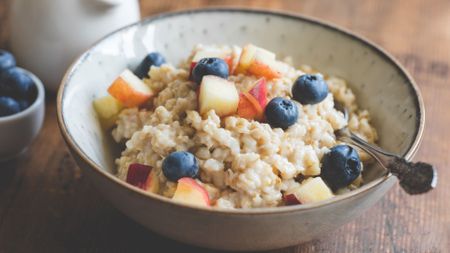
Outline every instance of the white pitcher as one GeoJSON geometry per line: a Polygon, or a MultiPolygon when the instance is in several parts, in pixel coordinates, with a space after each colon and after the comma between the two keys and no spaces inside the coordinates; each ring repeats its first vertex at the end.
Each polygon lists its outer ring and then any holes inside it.
{"type": "Polygon", "coordinates": [[[74,59],[96,41],[108,33],[125,25],[138,21],[140,17],[139,5],[138,0],[13,0],[10,13],[11,33],[10,41],[12,50],[17,59],[19,65],[35,73],[44,83],[48,90],[56,91],[65,71],[74,59]]]}

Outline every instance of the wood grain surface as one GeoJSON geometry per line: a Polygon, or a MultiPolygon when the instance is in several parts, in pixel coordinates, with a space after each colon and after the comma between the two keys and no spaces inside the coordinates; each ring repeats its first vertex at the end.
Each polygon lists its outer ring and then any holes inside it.
{"type": "MultiPolygon", "coordinates": [[[[412,197],[405,195],[397,185],[373,208],[352,222],[318,240],[301,245],[272,252],[416,252],[445,253],[450,252],[450,157],[449,153],[450,139],[450,117],[448,111],[450,107],[450,0],[375,0],[367,1],[351,0],[347,1],[319,0],[209,0],[187,0],[181,1],[141,0],[142,14],[146,16],[168,11],[207,6],[242,6],[259,7],[282,10],[314,16],[350,29],[374,41],[396,56],[407,67],[419,84],[425,100],[427,118],[424,140],[415,159],[432,162],[438,167],[440,175],[438,188],[429,194],[412,197]]],[[[99,194],[76,166],[67,150],[58,130],[54,94],[48,94],[46,116],[43,129],[26,154],[15,161],[0,164],[0,252],[200,252],[213,252],[173,242],[148,231],[120,213],[99,194]]],[[[9,0],[0,0],[0,48],[7,48],[8,37],[7,12],[9,0]]]]}

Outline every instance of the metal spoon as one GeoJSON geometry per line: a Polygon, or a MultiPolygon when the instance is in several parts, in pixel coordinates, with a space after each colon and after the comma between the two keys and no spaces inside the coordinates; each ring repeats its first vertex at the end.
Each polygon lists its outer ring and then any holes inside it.
{"type": "MultiPolygon", "coordinates": [[[[436,187],[437,183],[437,170],[430,164],[422,162],[408,162],[403,158],[387,152],[376,146],[368,143],[354,134],[346,126],[335,131],[336,139],[343,141],[360,148],[369,154],[389,173],[389,172],[396,176],[399,180],[400,185],[407,193],[412,195],[424,193],[436,187]]],[[[335,108],[343,113],[346,120],[348,121],[348,109],[338,103],[335,103],[335,108]]]]}

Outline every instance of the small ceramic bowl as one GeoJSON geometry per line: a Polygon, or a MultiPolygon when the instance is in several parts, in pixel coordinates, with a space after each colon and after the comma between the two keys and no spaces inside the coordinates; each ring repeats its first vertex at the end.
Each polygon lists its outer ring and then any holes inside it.
{"type": "Polygon", "coordinates": [[[116,207],[136,221],[156,232],[179,241],[209,248],[231,250],[264,250],[289,246],[317,238],[356,218],[373,205],[389,190],[397,180],[391,175],[384,176],[377,168],[367,168],[365,176],[366,184],[360,188],[326,201],[309,204],[271,208],[236,210],[225,210],[188,207],[163,197],[146,193],[116,178],[114,160],[119,154],[110,140],[110,133],[102,131],[92,106],[93,98],[104,91],[125,67],[134,68],[148,51],[158,51],[165,55],[168,61],[176,64],[188,56],[191,49],[196,43],[242,45],[250,42],[276,52],[278,57],[292,56],[295,65],[308,64],[324,73],[340,76],[347,80],[355,93],[359,104],[369,110],[380,136],[379,145],[385,149],[411,159],[419,144],[424,126],[424,111],[422,99],[415,83],[402,67],[387,53],[367,40],[335,26],[313,19],[296,15],[259,10],[237,9],[202,9],[160,15],[126,27],[104,38],[87,51],[71,66],[62,82],[58,97],[58,119],[62,134],[78,164],[95,185],[116,207]]]}
{"type": "Polygon", "coordinates": [[[45,111],[45,90],[41,81],[33,74],[27,70],[21,69],[29,75],[33,80],[37,88],[37,95],[35,101],[26,109],[16,114],[4,117],[0,117],[0,161],[10,160],[26,150],[26,149],[39,132],[43,123],[45,111]]]}

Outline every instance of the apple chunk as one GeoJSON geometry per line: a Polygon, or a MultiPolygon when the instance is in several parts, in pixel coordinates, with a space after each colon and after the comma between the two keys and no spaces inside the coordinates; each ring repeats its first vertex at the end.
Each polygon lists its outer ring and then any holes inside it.
{"type": "Polygon", "coordinates": [[[264,110],[267,104],[267,90],[266,79],[263,77],[255,82],[254,86],[249,91],[250,94],[258,101],[260,106],[261,106],[262,110],[264,110]]]}
{"type": "Polygon", "coordinates": [[[269,51],[259,47],[249,44],[243,48],[239,61],[238,65],[235,71],[238,74],[248,74],[253,75],[259,77],[264,77],[269,80],[280,77],[280,73],[276,70],[277,62],[275,58],[275,54],[269,51]]]}
{"type": "Polygon", "coordinates": [[[248,92],[243,92],[240,94],[240,98],[237,113],[239,116],[247,119],[251,119],[262,120],[264,115],[264,110],[267,104],[267,91],[266,82],[265,78],[261,78],[255,82],[248,92]]]}
{"type": "Polygon", "coordinates": [[[316,202],[332,198],[334,196],[332,192],[322,179],[321,177],[314,177],[316,178],[311,178],[304,181],[301,185],[294,193],[300,203],[304,203],[303,204],[316,202]]]}
{"type": "Polygon", "coordinates": [[[260,58],[261,59],[266,59],[267,61],[271,60],[275,60],[275,54],[269,51],[262,48],[256,46],[252,44],[247,44],[242,50],[238,65],[236,69],[237,74],[238,73],[245,73],[254,61],[256,57],[260,58]]]}
{"type": "Polygon", "coordinates": [[[151,170],[152,170],[152,167],[142,164],[137,163],[133,163],[129,165],[126,180],[126,182],[139,188],[144,189],[149,175],[151,170]]]}
{"type": "Polygon", "coordinates": [[[155,172],[155,170],[151,170],[151,171],[148,176],[144,189],[145,190],[148,192],[157,193],[159,190],[159,180],[155,172]]]}
{"type": "Polygon", "coordinates": [[[247,70],[248,73],[257,77],[264,77],[270,80],[281,77],[278,71],[271,67],[272,64],[270,62],[259,60],[255,60],[249,67],[247,70]]]}
{"type": "Polygon", "coordinates": [[[103,127],[103,128],[108,129],[112,127],[114,125],[118,115],[123,108],[123,106],[118,100],[113,97],[109,95],[106,95],[106,96],[98,98],[93,101],[93,105],[96,112],[99,118],[100,122],[103,127]]]}
{"type": "Polygon", "coordinates": [[[294,193],[293,195],[291,192],[291,194],[287,194],[283,195],[283,201],[284,201],[286,205],[296,205],[301,204],[297,197],[296,197],[294,193]]]}
{"type": "Polygon", "coordinates": [[[111,85],[108,89],[109,94],[121,102],[124,106],[128,107],[132,107],[139,106],[147,102],[153,95],[152,90],[140,79],[128,69],[125,69],[120,75],[111,85]]]}
{"type": "Polygon", "coordinates": [[[148,192],[157,193],[159,189],[159,181],[157,176],[154,170],[149,166],[142,164],[138,163],[134,163],[129,165],[128,171],[127,173],[126,182],[137,187],[142,189],[148,192]]]}
{"type": "Polygon", "coordinates": [[[240,95],[239,102],[237,112],[238,116],[243,117],[241,118],[252,119],[261,120],[264,112],[259,103],[252,95],[247,92],[240,93],[240,95]]]}
{"type": "Polygon", "coordinates": [[[199,110],[201,114],[205,114],[210,110],[215,110],[215,113],[219,116],[225,116],[230,115],[235,113],[238,107],[239,99],[239,95],[234,83],[221,78],[216,76],[208,75],[209,76],[204,76],[200,85],[199,94],[199,110]]]}
{"type": "Polygon", "coordinates": [[[209,196],[205,188],[198,183],[194,179],[187,177],[185,177],[178,180],[177,188],[176,189],[174,195],[171,199],[178,201],[182,203],[199,206],[208,207],[210,206],[210,201],[209,196]]]}

